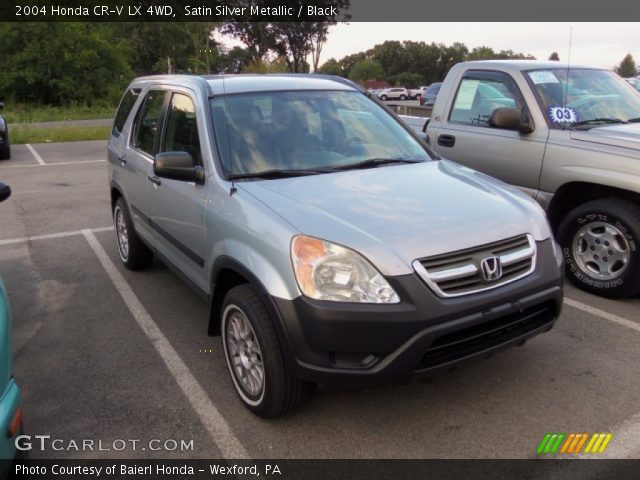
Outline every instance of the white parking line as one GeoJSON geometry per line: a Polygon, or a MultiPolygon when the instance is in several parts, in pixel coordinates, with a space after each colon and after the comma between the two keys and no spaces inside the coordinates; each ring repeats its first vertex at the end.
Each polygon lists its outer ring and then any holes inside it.
{"type": "Polygon", "coordinates": [[[640,324],[596,308],[572,299],[565,296],[564,303],[567,305],[593,315],[617,324],[640,332],[640,324]]]}
{"type": "MultiPolygon", "coordinates": [[[[44,240],[68,237],[78,235],[83,235],[84,230],[80,230],[76,231],[70,231],[27,237],[0,240],[0,246],[23,243],[40,240],[44,240]]],[[[91,229],[89,230],[95,233],[113,230],[112,225],[107,227],[100,227],[91,229]]]]}
{"type": "Polygon", "coordinates": [[[27,149],[30,151],[38,163],[38,164],[42,165],[46,165],[46,164],[37,152],[30,144],[26,144],[27,149]]]}
{"type": "Polygon", "coordinates": [[[39,167],[46,166],[48,167],[51,166],[69,165],[84,164],[106,163],[108,160],[88,160],[86,161],[71,161],[67,162],[47,163],[32,164],[20,165],[10,165],[0,166],[0,169],[17,168],[39,167]]]}
{"type": "Polygon", "coordinates": [[[209,433],[214,443],[220,450],[224,458],[231,459],[249,459],[248,453],[202,387],[184,362],[153,320],[122,275],[111,260],[108,255],[91,230],[83,230],[82,232],[117,290],[121,296],[135,320],[149,339],[173,376],[177,383],[199,417],[201,422],[209,433]]]}

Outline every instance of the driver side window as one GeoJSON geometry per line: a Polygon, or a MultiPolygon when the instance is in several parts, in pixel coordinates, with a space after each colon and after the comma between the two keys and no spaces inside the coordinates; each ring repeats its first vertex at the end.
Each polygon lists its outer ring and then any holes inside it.
{"type": "Polygon", "coordinates": [[[496,109],[504,107],[513,108],[522,106],[518,93],[517,87],[510,77],[498,72],[477,72],[469,71],[464,76],[457,91],[449,119],[450,123],[455,123],[485,127],[489,127],[489,118],[496,109]]]}

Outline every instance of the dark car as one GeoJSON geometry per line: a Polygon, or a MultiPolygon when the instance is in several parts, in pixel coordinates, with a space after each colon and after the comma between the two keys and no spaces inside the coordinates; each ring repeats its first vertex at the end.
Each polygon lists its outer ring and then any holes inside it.
{"type": "MultiPolygon", "coordinates": [[[[10,159],[10,145],[9,138],[8,127],[3,117],[0,114],[0,159],[10,159]]],[[[4,109],[4,103],[0,102],[0,110],[4,109]]]]}
{"type": "Polygon", "coordinates": [[[421,105],[434,106],[435,100],[442,85],[442,82],[437,82],[431,84],[427,89],[423,97],[421,97],[420,102],[421,105]]]}

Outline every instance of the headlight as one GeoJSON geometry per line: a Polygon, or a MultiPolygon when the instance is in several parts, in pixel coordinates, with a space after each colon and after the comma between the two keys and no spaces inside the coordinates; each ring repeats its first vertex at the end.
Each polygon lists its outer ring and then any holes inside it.
{"type": "Polygon", "coordinates": [[[352,250],[318,239],[302,235],[298,235],[292,239],[291,253],[294,270],[297,282],[303,294],[314,299],[344,302],[373,303],[400,303],[399,297],[383,276],[364,258],[352,250]]]}

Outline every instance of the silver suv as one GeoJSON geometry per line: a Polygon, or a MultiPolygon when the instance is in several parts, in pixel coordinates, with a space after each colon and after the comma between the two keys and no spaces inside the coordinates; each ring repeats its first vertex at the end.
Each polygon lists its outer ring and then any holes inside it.
{"type": "Polygon", "coordinates": [[[303,401],[310,383],[363,384],[443,371],[461,361],[490,354],[497,349],[520,344],[553,326],[562,304],[561,258],[542,209],[526,195],[485,175],[440,158],[381,103],[347,80],[313,75],[252,76],[161,76],[136,79],[126,90],[117,113],[108,147],[111,201],[118,248],[123,263],[133,270],[149,266],[154,254],[177,269],[210,303],[209,334],[220,335],[233,386],[246,406],[261,417],[277,417],[303,401]]]}

